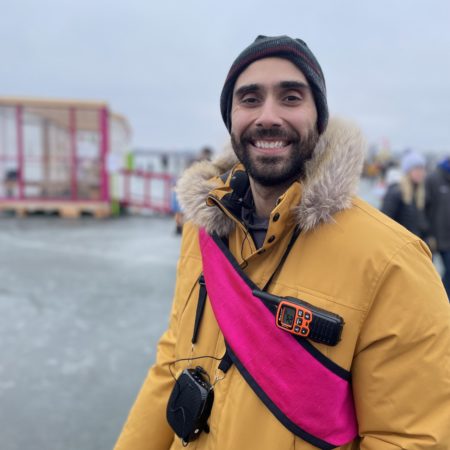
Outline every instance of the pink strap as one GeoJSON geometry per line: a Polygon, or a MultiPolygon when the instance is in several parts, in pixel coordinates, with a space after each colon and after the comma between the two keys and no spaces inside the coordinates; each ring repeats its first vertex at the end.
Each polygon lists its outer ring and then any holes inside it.
{"type": "MultiPolygon", "coordinates": [[[[202,229],[199,234],[200,245],[203,261],[203,271],[212,308],[221,330],[235,357],[241,363],[236,365],[242,371],[245,378],[253,380],[257,388],[250,383],[257,393],[262,390],[269,400],[260,397],[273,413],[291,430],[301,429],[306,434],[323,441],[323,446],[314,444],[322,448],[331,448],[345,444],[353,440],[357,435],[357,425],[350,383],[326,367],[301,345],[288,333],[275,327],[275,318],[262,302],[252,294],[252,290],[214,240],[202,229]]],[[[307,436],[300,436],[308,441],[307,436]]]]}

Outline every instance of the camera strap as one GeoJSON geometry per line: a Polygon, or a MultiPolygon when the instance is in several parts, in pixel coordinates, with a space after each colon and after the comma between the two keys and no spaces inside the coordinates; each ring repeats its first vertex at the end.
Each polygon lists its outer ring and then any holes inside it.
{"type": "MultiPolygon", "coordinates": [[[[295,337],[274,326],[273,312],[252,291],[259,288],[247,276],[222,240],[216,235],[210,235],[202,228],[199,232],[199,240],[203,263],[203,273],[205,286],[214,314],[225,339],[228,356],[244,378],[265,405],[287,429],[306,441],[322,449],[331,449],[352,441],[357,435],[357,425],[350,382],[350,373],[319,352],[307,339],[295,337]]],[[[287,252],[277,268],[276,273],[288,256],[287,252]]]]}

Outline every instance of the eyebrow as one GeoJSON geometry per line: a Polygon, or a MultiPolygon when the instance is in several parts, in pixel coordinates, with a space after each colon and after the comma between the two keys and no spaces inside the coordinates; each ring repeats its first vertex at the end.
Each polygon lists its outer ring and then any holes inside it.
{"type": "Polygon", "coordinates": [[[281,88],[286,89],[291,89],[308,90],[311,88],[310,87],[307,83],[295,81],[281,81],[278,86],[281,88]]]}
{"type": "Polygon", "coordinates": [[[256,92],[261,90],[262,89],[261,85],[257,84],[250,84],[248,85],[244,85],[240,87],[235,91],[234,96],[237,97],[241,97],[250,92],[256,92]]]}
{"type": "MultiPolygon", "coordinates": [[[[297,81],[283,81],[279,83],[278,82],[277,87],[283,89],[291,89],[306,90],[310,90],[310,86],[306,83],[297,81]]],[[[253,92],[261,91],[263,89],[261,84],[250,84],[248,85],[244,85],[240,87],[235,91],[234,96],[241,97],[248,93],[253,92]]]]}

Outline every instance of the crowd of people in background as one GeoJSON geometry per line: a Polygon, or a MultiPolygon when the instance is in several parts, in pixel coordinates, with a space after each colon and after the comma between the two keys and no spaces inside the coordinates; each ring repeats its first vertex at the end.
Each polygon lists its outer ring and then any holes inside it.
{"type": "Polygon", "coordinates": [[[427,172],[427,162],[424,156],[417,152],[409,150],[402,156],[399,169],[395,164],[387,169],[385,175],[386,191],[382,200],[381,210],[386,214],[418,236],[426,242],[433,254],[440,254],[444,268],[443,281],[448,296],[450,297],[450,157],[445,158],[427,172]]]}

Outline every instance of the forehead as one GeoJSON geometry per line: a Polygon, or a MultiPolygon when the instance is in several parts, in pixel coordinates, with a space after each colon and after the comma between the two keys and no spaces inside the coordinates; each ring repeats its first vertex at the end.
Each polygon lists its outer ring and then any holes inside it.
{"type": "Polygon", "coordinates": [[[299,68],[287,59],[275,57],[271,57],[255,61],[251,64],[241,73],[237,79],[234,87],[234,91],[245,85],[256,84],[263,86],[269,86],[278,85],[284,81],[297,81],[308,85],[306,78],[299,68]]]}

